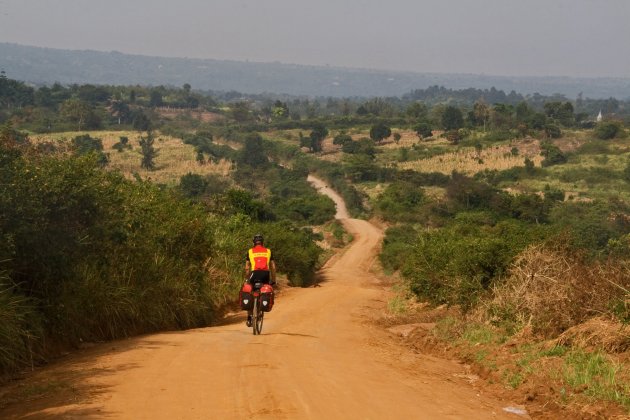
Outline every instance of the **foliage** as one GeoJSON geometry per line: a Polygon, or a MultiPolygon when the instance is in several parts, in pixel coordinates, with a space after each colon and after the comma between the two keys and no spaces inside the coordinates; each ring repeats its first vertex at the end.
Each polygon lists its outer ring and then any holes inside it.
{"type": "Polygon", "coordinates": [[[623,126],[619,122],[613,121],[605,121],[597,124],[594,131],[597,138],[603,140],[609,140],[614,138],[623,136],[624,132],[623,126]]]}
{"type": "Polygon", "coordinates": [[[338,145],[342,145],[342,146],[347,143],[352,142],[352,137],[344,132],[337,134],[333,139],[333,144],[338,145]]]}
{"type": "Polygon", "coordinates": [[[595,252],[604,250],[611,239],[616,239],[628,232],[629,226],[624,215],[630,213],[630,208],[627,204],[617,201],[606,202],[597,201],[595,202],[566,202],[560,206],[556,206],[551,210],[550,217],[551,222],[560,228],[565,230],[570,234],[572,244],[575,248],[584,249],[595,252]]]}
{"type": "Polygon", "coordinates": [[[391,129],[385,124],[380,122],[371,127],[370,132],[370,138],[376,142],[379,142],[386,138],[390,137],[391,133],[391,129]]]}
{"type": "Polygon", "coordinates": [[[321,143],[328,134],[328,130],[326,128],[323,124],[316,124],[315,126],[309,135],[310,143],[310,147],[312,151],[317,152],[321,151],[322,149],[321,143]]]}
{"type": "Polygon", "coordinates": [[[148,131],[146,137],[140,137],[139,144],[141,148],[142,159],[141,160],[141,167],[150,170],[155,170],[155,165],[154,160],[158,155],[158,150],[154,146],[155,139],[152,131],[148,131]]]}
{"type": "MultiPolygon", "coordinates": [[[[402,245],[397,245],[393,242],[384,242],[384,256],[392,255],[391,246],[397,247],[397,260],[402,262],[400,269],[409,283],[411,291],[422,298],[437,304],[445,303],[462,305],[465,309],[472,307],[506,271],[511,261],[524,247],[544,234],[544,227],[534,227],[524,223],[515,221],[502,221],[493,226],[471,223],[470,217],[464,217],[441,229],[419,233],[406,254],[400,255],[402,245]]],[[[387,264],[392,265],[391,259],[387,264]]]]}
{"type": "Polygon", "coordinates": [[[549,124],[551,123],[544,125],[544,131],[547,138],[559,138],[563,135],[559,127],[555,124],[549,124]]]}
{"type": "Polygon", "coordinates": [[[420,138],[428,138],[432,136],[432,130],[430,124],[426,122],[421,122],[415,125],[414,125],[413,129],[420,138]]]}
{"type": "Polygon", "coordinates": [[[123,136],[119,137],[119,142],[115,144],[111,147],[119,152],[122,152],[127,149],[131,149],[133,147],[129,144],[129,140],[127,136],[123,136]]]}
{"type": "Polygon", "coordinates": [[[376,153],[376,146],[373,139],[367,138],[362,138],[356,141],[349,140],[345,142],[342,147],[342,152],[350,154],[364,154],[370,156],[372,159],[376,153]]]}
{"type": "Polygon", "coordinates": [[[101,140],[97,138],[92,138],[89,134],[85,134],[74,137],[72,141],[72,145],[74,152],[78,155],[84,155],[94,153],[97,157],[99,164],[104,165],[108,164],[108,157],[103,152],[103,145],[101,140]]]}
{"type": "Polygon", "coordinates": [[[418,217],[417,213],[425,200],[425,194],[421,187],[416,186],[409,182],[399,181],[390,184],[386,188],[379,196],[375,203],[375,209],[378,215],[389,221],[408,222],[415,221],[418,217]]]}
{"type": "Polygon", "coordinates": [[[251,133],[245,139],[245,143],[243,148],[240,152],[237,159],[237,163],[249,166],[252,168],[263,168],[267,166],[269,162],[265,148],[263,144],[263,140],[261,135],[257,133],[251,133]]]}
{"type": "MultiPolygon", "coordinates": [[[[0,372],[13,371],[32,361],[36,363],[66,346],[76,345],[82,341],[97,341],[164,329],[185,328],[206,325],[213,320],[224,305],[231,303],[239,286],[242,260],[252,232],[263,231],[274,246],[280,272],[286,273],[294,285],[308,284],[319,263],[320,250],[314,243],[313,233],[296,228],[288,222],[270,224],[257,222],[240,212],[224,215],[210,214],[202,207],[147,182],[130,182],[120,175],[100,170],[94,155],[59,157],[38,156],[32,160],[19,154],[7,155],[3,147],[1,155],[7,157],[0,169],[0,174],[5,181],[0,187],[0,205],[3,211],[0,221],[0,284],[0,372]]],[[[205,185],[193,176],[186,178],[184,190],[194,195],[205,185]]]]}
{"type": "Polygon", "coordinates": [[[448,131],[451,130],[458,130],[464,126],[464,122],[463,115],[460,109],[456,107],[451,106],[447,106],[444,111],[442,115],[441,122],[443,128],[448,131]]]}
{"type": "Polygon", "coordinates": [[[541,142],[541,155],[544,156],[544,160],[542,162],[542,166],[545,167],[568,162],[565,154],[556,146],[552,143],[548,141],[541,142]]]}

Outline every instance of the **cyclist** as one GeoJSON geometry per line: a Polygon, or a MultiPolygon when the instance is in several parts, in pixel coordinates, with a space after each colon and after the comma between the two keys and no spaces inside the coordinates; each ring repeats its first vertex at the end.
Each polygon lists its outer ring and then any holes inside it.
{"type": "MultiPolygon", "coordinates": [[[[274,285],[276,280],[276,268],[271,249],[264,247],[264,237],[260,234],[256,234],[253,238],[253,247],[249,249],[246,257],[245,268],[246,282],[252,284],[259,282],[274,285]]],[[[252,318],[252,310],[248,310],[247,327],[251,326],[252,318]]]]}

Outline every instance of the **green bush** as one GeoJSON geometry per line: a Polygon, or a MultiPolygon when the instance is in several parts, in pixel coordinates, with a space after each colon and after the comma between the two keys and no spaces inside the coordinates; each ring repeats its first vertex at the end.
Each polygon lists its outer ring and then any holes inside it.
{"type": "Polygon", "coordinates": [[[380,216],[389,221],[395,221],[408,222],[418,220],[420,215],[418,213],[422,205],[425,201],[425,195],[423,189],[408,182],[400,181],[388,185],[384,191],[377,198],[375,202],[375,209],[380,216]]]}
{"type": "MultiPolygon", "coordinates": [[[[0,272],[5,273],[0,288],[0,373],[12,371],[32,360],[36,363],[65,346],[73,346],[82,341],[98,341],[165,329],[187,328],[206,325],[214,320],[223,306],[232,303],[242,279],[243,259],[254,232],[267,231],[276,248],[280,272],[285,272],[294,285],[308,284],[317,266],[321,250],[314,244],[314,236],[287,223],[271,224],[256,222],[239,212],[229,215],[208,214],[203,207],[181,199],[181,194],[162,189],[148,182],[131,182],[119,174],[102,171],[94,155],[66,158],[38,156],[33,161],[0,148],[4,163],[0,168],[0,207],[4,209],[0,225],[0,272]]],[[[236,194],[233,205],[249,206],[251,202],[236,194]]]]}
{"type": "Polygon", "coordinates": [[[586,249],[594,252],[604,250],[611,239],[615,239],[626,233],[628,228],[623,215],[630,212],[627,205],[597,201],[592,203],[584,202],[566,202],[554,207],[550,214],[550,219],[553,224],[568,232],[572,238],[572,245],[576,248],[586,249]]]}
{"type": "Polygon", "coordinates": [[[541,142],[541,155],[545,157],[541,164],[544,167],[550,166],[558,164],[562,164],[567,162],[567,158],[565,154],[556,146],[552,143],[548,141],[541,142]]]}
{"type": "Polygon", "coordinates": [[[492,226],[479,224],[480,219],[491,222],[492,217],[483,213],[470,214],[462,213],[460,219],[439,230],[420,232],[413,241],[395,231],[390,238],[389,230],[383,246],[383,259],[390,268],[400,268],[403,275],[409,283],[411,291],[420,297],[436,304],[458,304],[465,308],[473,307],[477,302],[505,272],[513,258],[530,243],[545,236],[548,229],[544,225],[534,226],[521,222],[508,220],[499,222],[492,226]],[[471,223],[470,216],[476,221],[471,223]],[[400,251],[401,257],[395,256],[400,251]]]}
{"type": "Polygon", "coordinates": [[[393,271],[401,269],[410,256],[413,252],[415,242],[418,234],[412,225],[401,225],[388,228],[385,232],[382,249],[379,258],[383,267],[387,270],[393,271]]]}
{"type": "Polygon", "coordinates": [[[597,124],[594,131],[597,138],[603,140],[608,140],[612,139],[616,137],[621,137],[625,134],[624,131],[623,126],[620,122],[612,121],[605,121],[597,124]]]}

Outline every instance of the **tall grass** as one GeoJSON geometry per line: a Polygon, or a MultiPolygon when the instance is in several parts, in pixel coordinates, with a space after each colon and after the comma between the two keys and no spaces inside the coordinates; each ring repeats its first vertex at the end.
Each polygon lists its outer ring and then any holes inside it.
{"type": "Polygon", "coordinates": [[[38,359],[40,349],[39,343],[43,336],[42,320],[38,318],[34,301],[14,292],[15,288],[9,285],[7,275],[0,275],[0,372],[13,371],[24,366],[33,366],[34,361],[38,359]]]}

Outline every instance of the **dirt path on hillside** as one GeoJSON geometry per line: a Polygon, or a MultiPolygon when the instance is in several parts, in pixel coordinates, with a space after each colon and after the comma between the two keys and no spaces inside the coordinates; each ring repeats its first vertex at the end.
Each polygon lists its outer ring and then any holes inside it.
{"type": "MultiPolygon", "coordinates": [[[[352,245],[328,263],[323,270],[321,287],[285,290],[277,299],[275,309],[266,316],[262,335],[256,336],[245,326],[243,314],[234,314],[223,326],[152,335],[96,346],[40,371],[27,380],[33,383],[56,383],[60,389],[58,395],[35,399],[27,404],[13,404],[0,411],[1,418],[99,418],[132,419],[238,419],[250,418],[287,419],[457,419],[520,418],[502,410],[510,403],[497,401],[466,381],[463,366],[455,362],[414,353],[397,345],[385,331],[374,326],[372,319],[386,306],[387,292],[370,272],[383,233],[367,221],[346,218],[345,206],[339,205],[339,216],[354,238],[352,245]]],[[[323,193],[329,190],[319,181],[312,179],[323,193]]]]}

